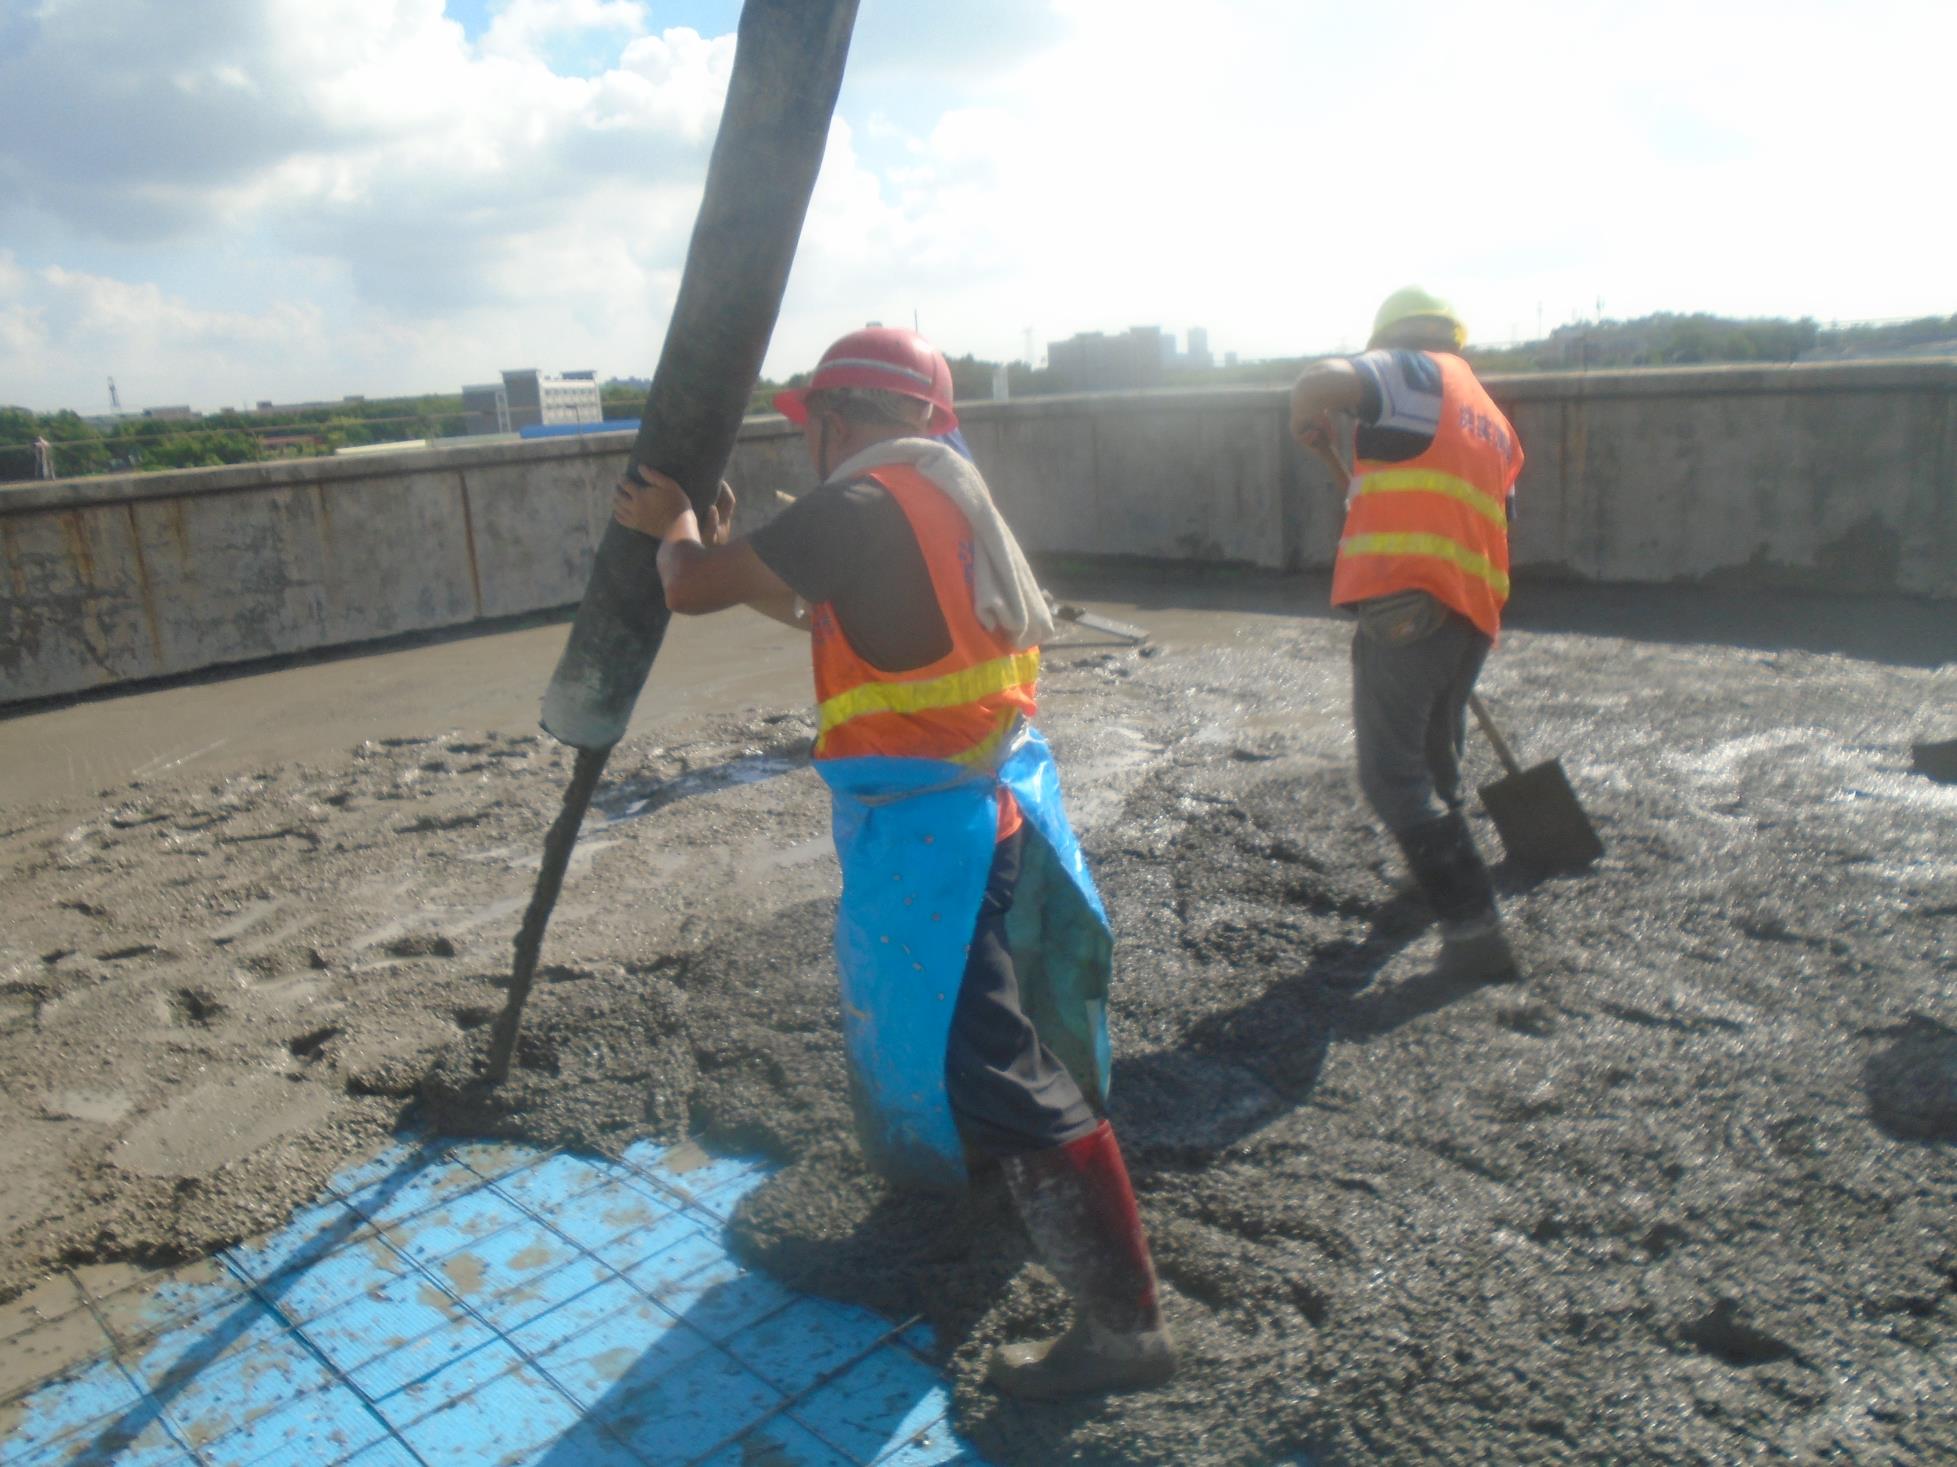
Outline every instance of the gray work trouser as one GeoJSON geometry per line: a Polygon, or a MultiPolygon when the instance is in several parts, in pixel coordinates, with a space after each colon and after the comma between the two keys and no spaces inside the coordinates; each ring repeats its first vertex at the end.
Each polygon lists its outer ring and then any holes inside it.
{"type": "Polygon", "coordinates": [[[1397,835],[1461,809],[1460,766],[1464,746],[1467,702],[1492,643],[1475,625],[1425,592],[1412,591],[1354,604],[1359,623],[1353,642],[1354,710],[1360,784],[1366,800],[1391,833],[1397,835]]]}
{"type": "Polygon", "coordinates": [[[1007,926],[1031,827],[1025,825],[996,845],[947,1042],[945,1092],[961,1137],[973,1151],[996,1158],[1061,1147],[1093,1131],[1101,1121],[1071,1074],[1046,1045],[1024,1012],[1007,926]]]}

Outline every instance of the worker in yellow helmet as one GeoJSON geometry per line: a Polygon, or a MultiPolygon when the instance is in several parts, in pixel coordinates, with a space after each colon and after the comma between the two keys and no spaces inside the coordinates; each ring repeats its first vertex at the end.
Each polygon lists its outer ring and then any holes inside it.
{"type": "Polygon", "coordinates": [[[1309,365],[1291,390],[1291,432],[1333,466],[1347,502],[1330,599],[1355,613],[1354,710],[1360,784],[1368,802],[1396,840],[1441,925],[1443,973],[1475,981],[1514,978],[1517,971],[1487,872],[1462,811],[1461,763],[1468,698],[1497,635],[1509,588],[1508,526],[1523,453],[1517,435],[1461,355],[1467,328],[1447,302],[1415,286],[1391,294],[1379,308],[1367,353],[1309,365]]]}

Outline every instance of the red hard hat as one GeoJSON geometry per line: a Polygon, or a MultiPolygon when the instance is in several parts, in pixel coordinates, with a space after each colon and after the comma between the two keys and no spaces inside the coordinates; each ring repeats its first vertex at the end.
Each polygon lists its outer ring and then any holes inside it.
{"type": "Polygon", "coordinates": [[[943,355],[918,333],[900,328],[870,327],[844,335],[825,351],[807,388],[783,390],[771,400],[778,411],[798,426],[808,421],[807,393],[826,389],[858,388],[888,391],[928,403],[933,408],[926,430],[935,437],[957,428],[950,369],[943,355]]]}

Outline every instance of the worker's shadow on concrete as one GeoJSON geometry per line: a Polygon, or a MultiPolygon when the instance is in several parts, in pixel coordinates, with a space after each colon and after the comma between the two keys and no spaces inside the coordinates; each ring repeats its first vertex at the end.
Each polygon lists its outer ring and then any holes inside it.
{"type": "Polygon", "coordinates": [[[1427,909],[1417,898],[1397,898],[1380,909],[1362,939],[1321,945],[1301,971],[1281,977],[1251,1002],[1200,1021],[1174,1047],[1117,1061],[1110,1109],[1129,1149],[1152,1164],[1208,1165],[1216,1153],[1309,1099],[1334,1043],[1367,1044],[1481,990],[1486,985],[1445,978],[1432,967],[1390,984],[1379,984],[1377,975],[1403,950],[1430,932],[1427,909]]]}
{"type": "MultiPolygon", "coordinates": [[[[940,1360],[961,1345],[996,1306],[1031,1254],[997,1165],[974,1160],[969,1187],[962,1192],[936,1192],[868,1183],[858,1216],[847,1232],[776,1234],[775,1245],[746,1259],[793,1289],[868,1307],[888,1318],[904,1319],[928,1310],[940,1360]]],[[[824,1163],[807,1157],[763,1185],[797,1185],[792,1173],[824,1163]]]]}
{"type": "MultiPolygon", "coordinates": [[[[1504,854],[1499,860],[1490,861],[1488,869],[1498,898],[1505,900],[1525,895],[1550,882],[1580,879],[1588,874],[1590,868],[1548,870],[1519,861],[1504,854]]],[[[1490,850],[1489,837],[1484,837],[1482,848],[1485,854],[1490,850]]]]}
{"type": "MultiPolygon", "coordinates": [[[[133,1355],[126,1368],[141,1375],[145,1386],[136,1401],[73,1437],[56,1453],[62,1462],[107,1463],[139,1455],[166,1421],[185,1430],[210,1428],[206,1416],[232,1424],[232,1419],[213,1409],[213,1398],[238,1411],[235,1425],[246,1425],[245,1408],[254,1402],[254,1377],[269,1370],[275,1377],[281,1367],[261,1365],[240,1370],[246,1400],[235,1404],[227,1393],[210,1391],[205,1372],[220,1373],[256,1332],[278,1324],[289,1330],[284,1296],[317,1264],[371,1226],[371,1220],[446,1151],[446,1142],[422,1141],[404,1151],[382,1177],[359,1194],[359,1206],[320,1206],[307,1215],[325,1219],[314,1226],[291,1222],[260,1249],[241,1244],[232,1256],[262,1253],[272,1270],[221,1304],[149,1341],[123,1341],[133,1355]],[[185,1412],[186,1397],[195,1403],[185,1412]]],[[[240,1265],[255,1275],[258,1270],[248,1262],[240,1265]]]]}
{"type": "Polygon", "coordinates": [[[885,1317],[795,1299],[760,1272],[748,1271],[698,1287],[690,1280],[641,1285],[651,1294],[587,1335],[554,1348],[542,1361],[580,1404],[580,1418],[551,1444],[525,1458],[541,1467],[588,1467],[606,1463],[729,1461],[751,1462],[876,1461],[920,1437],[939,1438],[950,1402],[940,1376],[885,1317]]]}

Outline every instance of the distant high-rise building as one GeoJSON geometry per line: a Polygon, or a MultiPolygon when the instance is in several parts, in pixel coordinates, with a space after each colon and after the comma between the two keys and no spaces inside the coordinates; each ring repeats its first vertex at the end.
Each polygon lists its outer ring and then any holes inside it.
{"type": "Polygon", "coordinates": [[[1214,364],[1208,343],[1207,329],[1203,327],[1191,327],[1187,334],[1188,345],[1187,358],[1187,365],[1193,369],[1203,370],[1211,368],[1214,364]]]}
{"type": "Polygon", "coordinates": [[[528,425],[602,421],[603,408],[595,371],[544,372],[536,369],[504,370],[502,374],[509,425],[508,431],[519,431],[528,425]]]}
{"type": "MultiPolygon", "coordinates": [[[[1063,391],[1093,391],[1151,386],[1159,383],[1165,358],[1164,336],[1158,326],[1141,326],[1114,337],[1098,332],[1080,333],[1065,341],[1048,343],[1048,368],[1063,391]]],[[[1167,351],[1173,352],[1173,339],[1168,339],[1167,351]]]]}

